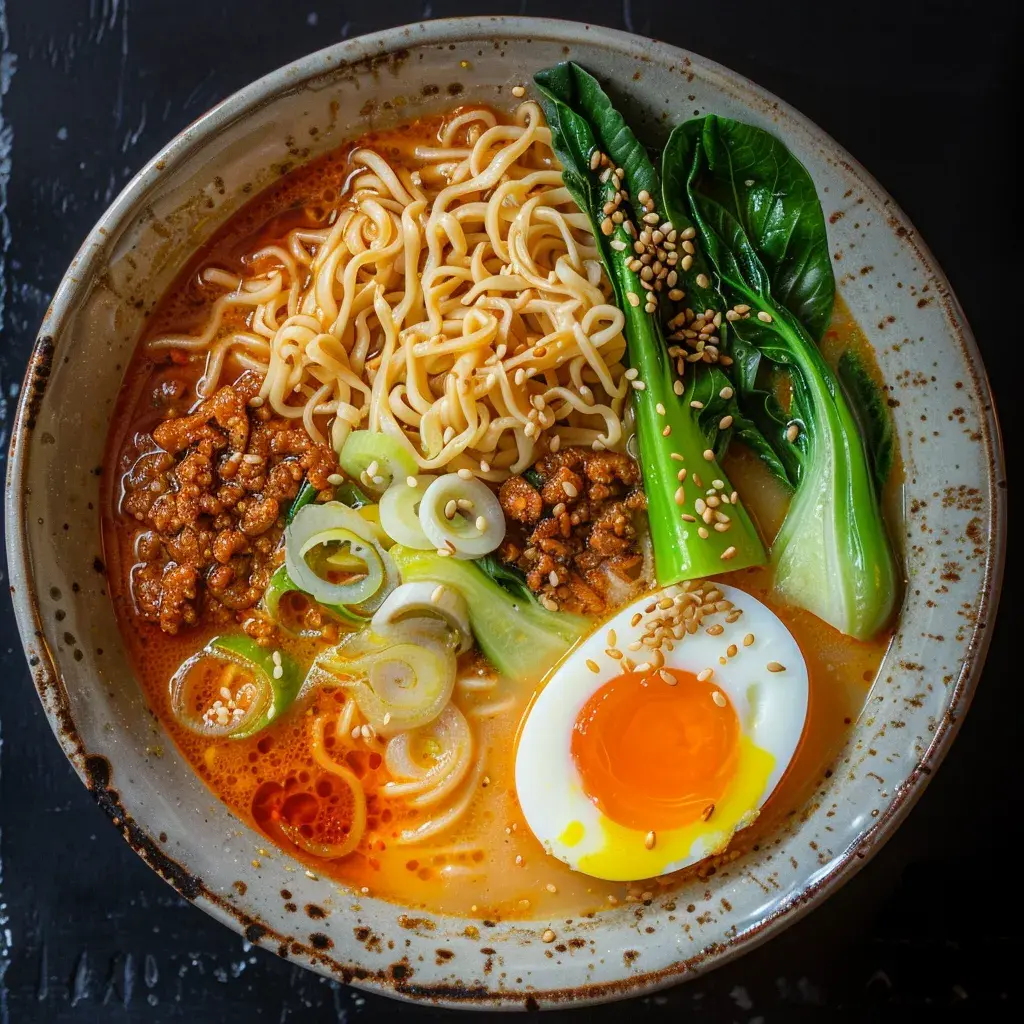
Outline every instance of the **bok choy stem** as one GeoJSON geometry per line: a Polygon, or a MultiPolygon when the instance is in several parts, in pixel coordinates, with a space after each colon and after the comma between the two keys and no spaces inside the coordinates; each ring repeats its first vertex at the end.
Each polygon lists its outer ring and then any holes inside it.
{"type": "MultiPolygon", "coordinates": [[[[643,229],[644,223],[637,214],[640,196],[660,197],[657,175],[646,152],[595,79],[575,64],[565,63],[535,75],[552,136],[552,145],[563,166],[563,183],[592,224],[595,240],[624,316],[628,363],[637,375],[630,383],[658,582],[663,585],[764,563],[767,557],[760,538],[742,503],[730,500],[734,492],[699,419],[699,410],[684,400],[662,330],[654,293],[645,290],[640,275],[633,271],[635,234],[625,227],[626,222],[643,229]],[[614,176],[600,170],[602,154],[624,174],[621,190],[614,176]],[[726,496],[719,510],[705,507],[707,488],[726,496]],[[605,213],[608,202],[617,203],[624,223],[614,223],[605,213]]],[[[703,365],[691,365],[690,374],[702,373],[703,365]]]]}

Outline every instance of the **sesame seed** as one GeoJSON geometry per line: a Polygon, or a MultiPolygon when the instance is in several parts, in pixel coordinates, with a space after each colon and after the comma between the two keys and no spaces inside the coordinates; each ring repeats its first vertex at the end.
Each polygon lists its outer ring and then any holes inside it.
{"type": "Polygon", "coordinates": [[[453,520],[457,512],[457,501],[451,498],[446,504],[444,508],[444,514],[447,520],[453,520]]]}
{"type": "Polygon", "coordinates": [[[671,425],[666,425],[662,431],[662,436],[667,437],[671,435],[672,429],[671,425]]]}
{"type": "Polygon", "coordinates": [[[557,888],[553,883],[548,883],[546,886],[547,891],[551,893],[557,893],[557,888]]]}
{"type": "Polygon", "coordinates": [[[627,244],[621,240],[615,239],[610,242],[610,247],[614,250],[618,252],[624,251],[627,247],[627,244]]]}
{"type": "Polygon", "coordinates": [[[601,161],[601,154],[599,150],[595,149],[591,155],[590,162],[590,168],[592,171],[596,171],[600,165],[601,161]]]}
{"type": "Polygon", "coordinates": [[[683,513],[681,517],[683,521],[691,523],[696,523],[697,519],[693,516],[687,513],[683,513]]]}
{"type": "Polygon", "coordinates": [[[737,554],[737,550],[735,546],[730,546],[723,552],[721,556],[721,560],[731,560],[737,554]]]}
{"type": "Polygon", "coordinates": [[[632,386],[635,390],[642,391],[646,389],[646,385],[643,381],[637,380],[632,381],[632,386]]]}
{"type": "Polygon", "coordinates": [[[480,468],[481,472],[485,473],[490,472],[491,468],[490,464],[484,460],[480,460],[480,468]]]}
{"type": "Polygon", "coordinates": [[[757,319],[765,323],[770,323],[774,320],[771,315],[765,311],[762,310],[757,313],[757,319]]]}
{"type": "Polygon", "coordinates": [[[698,536],[702,539],[707,539],[709,536],[709,532],[702,526],[698,528],[698,536]]]}
{"type": "Polygon", "coordinates": [[[768,671],[773,673],[777,673],[785,671],[785,666],[775,661],[770,661],[766,667],[768,671]]]}
{"type": "Polygon", "coordinates": [[[683,506],[685,500],[685,491],[684,487],[680,486],[675,493],[674,499],[677,505],[683,506]]]}
{"type": "Polygon", "coordinates": [[[569,481],[564,481],[562,484],[562,488],[565,494],[570,498],[575,498],[578,496],[579,492],[577,487],[569,481]]]}
{"type": "Polygon", "coordinates": [[[708,680],[712,677],[714,671],[713,668],[707,668],[700,671],[696,677],[699,682],[704,682],[708,680]]]}
{"type": "Polygon", "coordinates": [[[513,87],[511,91],[513,96],[520,98],[525,95],[526,89],[522,86],[518,85],[513,87]]]}
{"type": "Polygon", "coordinates": [[[656,834],[653,829],[646,834],[644,842],[645,848],[648,850],[652,850],[656,844],[656,834]]]}
{"type": "Polygon", "coordinates": [[[645,224],[653,226],[659,224],[659,217],[657,213],[652,211],[645,214],[642,219],[645,224]]]}
{"type": "Polygon", "coordinates": [[[445,589],[443,585],[438,585],[431,594],[431,602],[435,604],[439,603],[445,593],[445,589]]]}
{"type": "Polygon", "coordinates": [[[677,452],[670,453],[670,458],[676,461],[684,461],[684,456],[677,452]]]}
{"type": "Polygon", "coordinates": [[[554,435],[551,439],[549,443],[549,450],[552,452],[557,452],[561,445],[561,439],[558,435],[554,435]]]}
{"type": "Polygon", "coordinates": [[[475,523],[476,529],[481,533],[486,531],[488,524],[487,520],[483,515],[476,517],[475,523]]]}
{"type": "MultiPolygon", "coordinates": [[[[555,932],[549,928],[544,931],[541,937],[543,942],[550,943],[555,940],[556,936],[555,932]]],[[[553,887],[549,885],[548,889],[553,889],[553,887]]]]}
{"type": "Polygon", "coordinates": [[[741,315],[745,315],[750,312],[751,306],[744,304],[739,304],[734,307],[735,312],[741,315]]]}
{"type": "Polygon", "coordinates": [[[642,613],[636,612],[632,617],[630,623],[631,627],[636,627],[642,619],[642,613]]]}
{"type": "Polygon", "coordinates": [[[457,474],[461,479],[465,480],[469,480],[473,479],[473,473],[469,469],[465,468],[461,468],[457,470],[457,474]]]}
{"type": "Polygon", "coordinates": [[[615,647],[617,643],[617,635],[615,629],[609,629],[606,638],[607,645],[610,647],[615,647]]]}
{"type": "Polygon", "coordinates": [[[714,461],[715,457],[714,451],[710,449],[706,449],[703,453],[703,458],[707,461],[714,461]]]}
{"type": "Polygon", "coordinates": [[[749,633],[744,636],[742,643],[744,647],[749,647],[754,643],[755,639],[754,634],[749,633]]]}
{"type": "Polygon", "coordinates": [[[723,430],[727,429],[732,426],[733,421],[733,417],[730,415],[726,415],[721,418],[719,422],[719,428],[723,430]]]}
{"type": "Polygon", "coordinates": [[[715,807],[714,803],[710,803],[702,812],[701,817],[702,821],[706,821],[710,818],[714,811],[715,807]]]}
{"type": "Polygon", "coordinates": [[[410,475],[406,479],[407,486],[414,488],[418,487],[418,482],[415,476],[410,475]]]}
{"type": "Polygon", "coordinates": [[[613,648],[610,648],[605,651],[605,655],[615,660],[620,660],[624,657],[621,651],[613,648]]]}
{"type": "Polygon", "coordinates": [[[684,390],[684,386],[682,381],[677,379],[673,385],[673,390],[676,395],[682,397],[684,390]]]}
{"type": "Polygon", "coordinates": [[[676,302],[680,301],[685,297],[685,293],[681,290],[676,288],[670,288],[668,295],[669,299],[676,302]]]}
{"type": "Polygon", "coordinates": [[[439,556],[444,557],[448,557],[451,555],[451,551],[446,547],[439,547],[436,552],[439,556]]]}
{"type": "Polygon", "coordinates": [[[677,474],[677,480],[681,483],[685,481],[687,475],[687,471],[685,467],[679,470],[677,474]]]}
{"type": "Polygon", "coordinates": [[[680,263],[680,265],[684,272],[689,271],[693,264],[693,257],[690,255],[684,255],[680,263]]]}
{"type": "Polygon", "coordinates": [[[666,412],[664,405],[660,402],[658,402],[655,407],[658,414],[664,416],[666,412]]]}
{"type": "Polygon", "coordinates": [[[723,533],[727,532],[732,526],[731,522],[717,521],[713,527],[716,532],[723,533]]]}
{"type": "Polygon", "coordinates": [[[585,663],[588,669],[592,672],[596,674],[600,672],[599,665],[591,659],[587,659],[585,663]]]}
{"type": "Polygon", "coordinates": [[[631,291],[627,293],[627,299],[634,308],[639,306],[641,301],[639,296],[634,292],[631,291]]]}
{"type": "Polygon", "coordinates": [[[727,701],[724,695],[720,691],[716,690],[712,694],[712,698],[715,704],[719,707],[727,707],[727,701]]]}
{"type": "Polygon", "coordinates": [[[735,644],[731,644],[727,649],[726,653],[729,658],[734,657],[738,653],[738,649],[735,644]]]}
{"type": "Polygon", "coordinates": [[[614,231],[614,224],[611,219],[606,217],[601,224],[601,231],[606,236],[610,236],[614,231]]]}
{"type": "Polygon", "coordinates": [[[556,602],[548,596],[544,596],[539,600],[543,607],[550,611],[558,611],[558,606],[556,602]]]}
{"type": "Polygon", "coordinates": [[[786,434],[786,439],[791,443],[795,442],[799,436],[800,432],[800,427],[796,423],[792,423],[787,427],[786,434]]]}
{"type": "Polygon", "coordinates": [[[721,635],[724,631],[724,627],[719,624],[714,624],[706,630],[708,635],[714,636],[721,635]]]}
{"type": "Polygon", "coordinates": [[[625,371],[624,377],[629,380],[635,380],[638,375],[638,370],[631,367],[625,371]]]}
{"type": "Polygon", "coordinates": [[[710,284],[709,278],[703,274],[698,274],[695,280],[698,287],[703,288],[708,288],[710,284]]]}

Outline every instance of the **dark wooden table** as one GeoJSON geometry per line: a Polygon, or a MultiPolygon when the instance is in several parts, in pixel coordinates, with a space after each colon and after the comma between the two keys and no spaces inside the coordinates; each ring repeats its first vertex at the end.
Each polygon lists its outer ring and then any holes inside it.
{"type": "MultiPolygon", "coordinates": [[[[1020,115],[1021,14],[1017,2],[866,0],[850,4],[656,0],[448,0],[372,3],[314,0],[0,0],[0,447],[2,451],[32,338],[57,282],[82,238],[133,172],[181,128],[225,95],[281,64],[338,39],[426,18],[485,12],[584,18],[674,42],[735,68],[797,106],[862,160],[907,211],[944,265],[972,322],[994,379],[1006,434],[1012,438],[1021,403],[1007,361],[1021,344],[1021,167],[1014,154],[1020,115]]],[[[1023,726],[1021,664],[1011,656],[1011,632],[1018,622],[1020,585],[1011,572],[985,677],[954,750],[906,824],[863,872],[825,905],[770,944],[702,980],[632,1004],[591,1011],[587,1018],[735,1022],[999,1020],[1018,1014],[1024,1002],[1011,954],[1020,925],[1019,848],[1009,840],[1022,810],[1016,760],[1023,726]]],[[[137,859],[97,810],[63,758],[35,699],[8,605],[0,614],[0,853],[0,1022],[73,1022],[439,1020],[446,1012],[406,1007],[340,987],[254,948],[183,901],[137,859]]]]}

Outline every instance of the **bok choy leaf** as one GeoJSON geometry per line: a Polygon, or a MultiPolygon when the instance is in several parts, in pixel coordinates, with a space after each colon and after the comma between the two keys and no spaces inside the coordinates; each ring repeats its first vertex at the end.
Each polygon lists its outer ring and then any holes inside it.
{"type": "MultiPolygon", "coordinates": [[[[664,209],[673,224],[694,224],[699,247],[728,306],[735,356],[733,375],[744,415],[770,445],[778,461],[777,474],[796,486],[791,506],[771,552],[775,589],[783,599],[805,608],[848,635],[868,639],[890,619],[898,589],[896,565],[880,509],[880,487],[891,460],[891,434],[888,461],[878,407],[864,426],[877,435],[878,458],[873,459],[839,378],[815,344],[829,322],[834,298],[834,284],[823,217],[809,174],[779,141],[760,129],[711,115],[679,126],[671,133],[662,161],[664,209]],[[786,414],[770,394],[756,385],[762,359],[789,372],[793,400],[786,414]]],[[[863,397],[871,378],[848,364],[848,384],[863,397]]]]}

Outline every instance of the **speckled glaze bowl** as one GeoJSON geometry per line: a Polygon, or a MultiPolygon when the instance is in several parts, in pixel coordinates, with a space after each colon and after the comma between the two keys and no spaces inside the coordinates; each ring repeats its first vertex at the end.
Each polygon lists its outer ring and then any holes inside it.
{"type": "Polygon", "coordinates": [[[458,1006],[530,1007],[599,1001],[657,989],[720,964],[789,925],[853,874],[902,820],[950,745],[978,678],[998,597],[1005,530],[1003,468],[991,398],[979,354],[948,283],[906,218],[874,180],[826,135],[776,98],[722,67],[680,50],[615,31],[556,21],[494,18],[429,22],[348,41],[286,66],[225,101],[178,136],[128,185],[87,239],[56,293],[31,360],[14,433],[7,496],[8,540],[14,602],[35,685],[62,747],[99,804],[140,855],[184,896],[252,941],[335,978],[406,998],[458,1006]],[[709,110],[749,120],[777,132],[809,169],[823,199],[841,292],[874,345],[891,397],[905,468],[907,594],[896,637],[846,748],[808,806],[755,852],[679,892],[582,920],[492,923],[431,916],[360,896],[308,873],[241,823],[208,791],[162,733],[132,678],[106,592],[99,529],[97,470],[121,378],[144,318],[187,255],[254,192],[286,169],[370,128],[436,109],[468,96],[509,107],[511,86],[529,83],[533,72],[570,56],[610,81],[631,122],[655,139],[669,123],[709,110]],[[548,926],[558,932],[555,944],[540,941],[548,926]]]}

